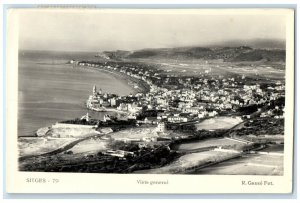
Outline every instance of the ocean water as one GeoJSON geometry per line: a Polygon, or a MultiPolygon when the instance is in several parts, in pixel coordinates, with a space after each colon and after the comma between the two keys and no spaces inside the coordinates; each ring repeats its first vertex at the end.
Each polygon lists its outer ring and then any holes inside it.
{"type": "Polygon", "coordinates": [[[20,51],[19,56],[19,81],[18,97],[18,136],[29,136],[34,134],[37,129],[45,126],[49,126],[55,122],[70,119],[79,118],[88,112],[91,114],[92,118],[102,118],[104,113],[98,112],[91,112],[86,109],[85,102],[88,97],[91,93],[94,84],[105,92],[115,93],[121,95],[127,95],[134,91],[125,81],[112,75],[100,71],[75,67],[66,64],[70,59],[87,60],[95,60],[95,53],[57,52],[33,51],[20,51]]]}

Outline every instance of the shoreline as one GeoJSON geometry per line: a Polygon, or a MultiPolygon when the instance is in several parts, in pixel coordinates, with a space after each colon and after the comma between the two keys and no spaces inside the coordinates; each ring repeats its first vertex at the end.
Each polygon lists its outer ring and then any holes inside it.
{"type": "MultiPolygon", "coordinates": [[[[67,120],[79,117],[88,111],[85,104],[88,96],[94,84],[101,86],[105,91],[122,96],[125,95],[134,94],[140,90],[134,89],[132,85],[128,84],[130,78],[127,78],[118,74],[106,71],[100,72],[95,72],[103,70],[96,68],[84,70],[85,67],[73,67],[69,64],[67,64],[67,60],[61,61],[57,64],[48,63],[49,60],[37,61],[25,58],[24,60],[19,61],[19,80],[20,85],[18,106],[19,116],[18,130],[17,137],[35,137],[35,131],[46,125],[47,126],[59,121],[67,120]],[[49,81],[49,85],[35,85],[38,84],[44,84],[42,80],[49,81]],[[30,88],[25,88],[27,83],[30,88]]],[[[98,118],[102,117],[101,113],[94,112],[94,116],[98,118]]]]}
{"type": "Polygon", "coordinates": [[[135,94],[138,93],[145,93],[149,91],[150,89],[149,85],[145,83],[146,82],[140,80],[121,73],[113,70],[109,70],[101,68],[98,68],[86,66],[82,67],[83,66],[76,66],[72,68],[74,68],[78,67],[78,68],[95,70],[97,71],[106,73],[112,76],[116,79],[121,79],[124,83],[125,81],[127,85],[130,86],[135,94]],[[134,83],[138,84],[138,88],[134,88],[134,85],[130,83],[134,83]]]}

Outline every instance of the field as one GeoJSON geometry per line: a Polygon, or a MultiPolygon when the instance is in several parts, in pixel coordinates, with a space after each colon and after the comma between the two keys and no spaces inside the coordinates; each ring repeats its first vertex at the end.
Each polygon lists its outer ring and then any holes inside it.
{"type": "Polygon", "coordinates": [[[240,142],[225,138],[220,138],[222,139],[211,139],[189,143],[185,143],[181,144],[177,147],[176,147],[179,151],[183,151],[197,149],[207,147],[211,147],[216,146],[214,147],[227,146],[235,146],[235,148],[241,148],[246,145],[245,144],[240,142]]]}
{"type": "Polygon", "coordinates": [[[198,124],[196,124],[197,130],[209,130],[224,129],[228,129],[236,125],[241,122],[242,122],[242,119],[239,117],[231,118],[233,117],[224,117],[220,116],[222,117],[218,117],[207,119],[202,122],[198,124]]]}
{"type": "Polygon", "coordinates": [[[213,151],[207,151],[205,152],[193,153],[181,156],[180,158],[168,165],[160,168],[147,170],[136,171],[135,173],[143,174],[167,174],[184,173],[189,169],[193,167],[197,167],[197,166],[205,164],[209,162],[215,162],[230,158],[231,157],[236,156],[236,153],[225,152],[213,151]]]}
{"type": "Polygon", "coordinates": [[[64,128],[58,127],[60,128],[51,128],[51,129],[47,134],[48,136],[52,136],[62,138],[74,137],[75,138],[81,138],[89,136],[91,134],[99,134],[101,133],[95,130],[96,129],[86,128],[64,128]]]}
{"type": "Polygon", "coordinates": [[[269,78],[280,79],[284,79],[285,73],[285,68],[283,62],[275,62],[271,63],[258,61],[254,62],[224,62],[221,60],[204,60],[198,59],[184,60],[160,59],[139,59],[137,60],[147,64],[151,64],[158,65],[159,69],[162,69],[166,74],[173,75],[189,76],[202,75],[208,74],[217,76],[227,74],[235,74],[249,76],[256,76],[254,77],[263,76],[269,78]]]}
{"type": "Polygon", "coordinates": [[[148,127],[144,128],[140,127],[141,128],[134,128],[128,129],[113,133],[109,134],[112,136],[110,137],[116,139],[121,138],[128,138],[137,139],[141,139],[145,137],[156,137],[158,136],[155,127],[148,127]]]}
{"type": "Polygon", "coordinates": [[[19,152],[19,156],[36,155],[37,155],[49,152],[68,144],[74,141],[74,140],[78,140],[75,138],[64,138],[52,139],[34,138],[19,138],[18,141],[19,152]]]}
{"type": "Polygon", "coordinates": [[[96,153],[100,151],[106,150],[107,149],[106,146],[107,142],[98,138],[91,138],[87,140],[85,140],[79,143],[69,150],[73,152],[73,154],[84,153],[96,153]]]}
{"type": "Polygon", "coordinates": [[[242,136],[243,139],[246,139],[252,141],[261,143],[270,142],[284,143],[284,135],[257,135],[259,136],[253,135],[245,135],[247,136],[242,136]]]}
{"type": "Polygon", "coordinates": [[[264,149],[260,151],[265,152],[269,152],[273,153],[271,152],[280,153],[284,153],[284,144],[275,144],[273,145],[269,145],[264,149]]]}
{"type": "Polygon", "coordinates": [[[251,154],[245,156],[241,158],[233,159],[210,167],[204,168],[195,172],[195,174],[199,174],[222,175],[283,175],[283,156],[277,155],[255,154],[251,154]]]}

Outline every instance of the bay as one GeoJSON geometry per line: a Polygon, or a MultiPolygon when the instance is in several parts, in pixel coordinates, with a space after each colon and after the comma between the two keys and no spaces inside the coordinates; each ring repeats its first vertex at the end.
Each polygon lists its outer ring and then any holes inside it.
{"type": "Polygon", "coordinates": [[[18,136],[32,136],[38,128],[51,125],[58,121],[79,118],[83,115],[89,112],[92,117],[101,119],[104,113],[98,112],[92,112],[87,110],[85,103],[88,97],[92,92],[93,84],[105,92],[114,93],[120,95],[127,95],[134,92],[133,88],[129,86],[127,82],[115,76],[97,70],[74,67],[66,63],[71,59],[84,60],[94,60],[94,53],[60,52],[30,51],[22,51],[19,55],[19,74],[18,80],[19,84],[18,95],[18,136]]]}

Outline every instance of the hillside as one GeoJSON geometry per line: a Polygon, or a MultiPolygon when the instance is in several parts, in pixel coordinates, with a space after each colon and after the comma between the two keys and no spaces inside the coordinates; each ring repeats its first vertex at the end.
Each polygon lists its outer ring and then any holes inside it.
{"type": "MultiPolygon", "coordinates": [[[[280,62],[284,62],[286,53],[285,54],[285,49],[272,48],[255,48],[248,46],[221,46],[201,47],[195,46],[197,47],[186,47],[168,48],[146,49],[139,50],[133,51],[109,51],[103,52],[97,56],[99,57],[113,59],[117,60],[126,59],[174,59],[181,60],[192,59],[213,60],[220,59],[224,61],[233,62],[241,62],[248,61],[253,62],[257,61],[280,62]]],[[[272,42],[265,42],[265,44],[269,44],[272,42]]]]}
{"type": "Polygon", "coordinates": [[[255,49],[280,49],[284,50],[286,45],[285,40],[275,39],[266,39],[256,38],[258,39],[244,40],[232,40],[223,42],[219,42],[214,44],[210,44],[209,47],[224,47],[228,46],[233,47],[243,46],[247,46],[251,47],[255,49]]]}

